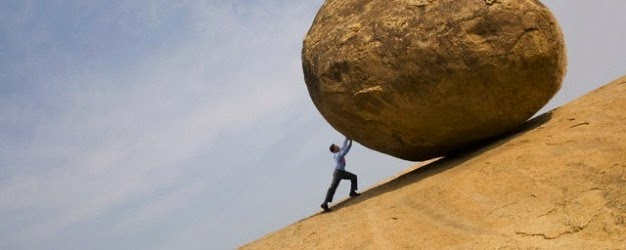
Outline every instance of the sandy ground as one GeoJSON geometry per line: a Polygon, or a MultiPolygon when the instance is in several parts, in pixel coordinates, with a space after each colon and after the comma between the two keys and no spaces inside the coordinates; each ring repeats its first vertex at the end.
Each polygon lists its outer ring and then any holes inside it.
{"type": "Polygon", "coordinates": [[[359,197],[342,201],[331,207],[334,211],[327,213],[318,213],[244,246],[244,249],[431,249],[626,249],[626,76],[563,106],[530,121],[513,134],[470,150],[426,164],[419,164],[401,176],[368,190],[359,197]]]}

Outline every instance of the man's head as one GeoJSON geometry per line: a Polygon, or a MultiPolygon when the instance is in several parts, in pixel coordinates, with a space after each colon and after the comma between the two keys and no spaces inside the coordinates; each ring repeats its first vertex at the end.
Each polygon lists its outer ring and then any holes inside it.
{"type": "Polygon", "coordinates": [[[340,147],[334,144],[331,144],[329,150],[330,148],[330,152],[335,153],[339,152],[340,151],[340,147]]]}

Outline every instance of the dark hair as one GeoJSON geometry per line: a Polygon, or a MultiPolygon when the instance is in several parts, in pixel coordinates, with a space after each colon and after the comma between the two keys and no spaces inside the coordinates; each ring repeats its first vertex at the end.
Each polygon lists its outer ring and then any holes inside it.
{"type": "Polygon", "coordinates": [[[333,149],[335,149],[333,148],[337,146],[335,144],[331,144],[329,148],[330,152],[333,152],[334,153],[333,149]]]}

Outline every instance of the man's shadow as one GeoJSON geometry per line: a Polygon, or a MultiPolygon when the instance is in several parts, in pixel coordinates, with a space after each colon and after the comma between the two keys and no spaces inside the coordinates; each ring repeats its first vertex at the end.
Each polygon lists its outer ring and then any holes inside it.
{"type": "Polygon", "coordinates": [[[424,166],[420,167],[387,182],[374,187],[364,192],[359,196],[354,198],[350,198],[340,201],[331,207],[331,211],[321,213],[331,213],[350,206],[356,205],[367,200],[404,187],[453,168],[473,158],[486,152],[501,146],[511,140],[515,138],[538,128],[552,119],[552,110],[528,121],[509,132],[504,134],[484,141],[444,157],[424,166]]]}

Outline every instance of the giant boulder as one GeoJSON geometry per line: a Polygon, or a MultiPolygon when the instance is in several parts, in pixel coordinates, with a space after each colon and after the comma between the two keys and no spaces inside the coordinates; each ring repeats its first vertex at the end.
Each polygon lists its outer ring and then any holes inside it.
{"type": "Polygon", "coordinates": [[[312,101],[323,116],[336,130],[369,148],[407,160],[422,160],[444,155],[467,146],[506,132],[527,120],[549,101],[559,89],[565,73],[566,59],[564,40],[559,25],[547,7],[535,0],[327,0],[320,9],[303,43],[302,58],[305,81],[312,101]]]}

